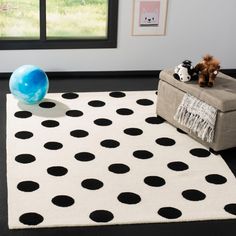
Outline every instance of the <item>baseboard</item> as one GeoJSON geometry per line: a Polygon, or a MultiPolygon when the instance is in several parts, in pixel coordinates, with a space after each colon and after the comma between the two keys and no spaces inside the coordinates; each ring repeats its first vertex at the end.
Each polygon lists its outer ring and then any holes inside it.
{"type": "MultiPolygon", "coordinates": [[[[70,71],[46,72],[46,73],[50,79],[58,79],[75,78],[79,79],[80,78],[118,78],[126,78],[145,77],[159,77],[160,70],[146,70],[148,71],[140,70],[134,71],[70,71]]],[[[10,72],[3,72],[5,73],[0,73],[0,79],[9,79],[12,73],[10,72]]]]}
{"type": "Polygon", "coordinates": [[[236,78],[236,69],[221,69],[220,71],[223,73],[228,75],[234,78],[236,78]]]}
{"type": "Polygon", "coordinates": [[[145,71],[141,70],[143,71],[94,71],[90,72],[88,71],[84,71],[74,72],[76,71],[70,72],[48,72],[47,75],[52,78],[63,79],[67,77],[72,78],[125,78],[150,77],[154,77],[158,78],[159,76],[160,70],[151,70],[145,71]]]}
{"type": "MultiPolygon", "coordinates": [[[[46,72],[50,80],[51,79],[62,79],[73,78],[77,79],[90,78],[134,78],[141,77],[145,78],[149,77],[154,78],[158,78],[161,70],[136,70],[132,71],[70,71],[46,72]]],[[[222,69],[221,72],[233,77],[236,78],[236,69],[222,69]]],[[[9,79],[12,73],[10,72],[6,72],[4,73],[0,73],[0,79],[9,79]]]]}

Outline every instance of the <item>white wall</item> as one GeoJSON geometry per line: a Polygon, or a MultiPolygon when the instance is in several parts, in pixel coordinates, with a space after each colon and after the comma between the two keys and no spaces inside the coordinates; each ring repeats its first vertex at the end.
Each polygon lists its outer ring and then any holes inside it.
{"type": "Polygon", "coordinates": [[[0,51],[0,56],[1,60],[0,67],[0,72],[11,72],[19,66],[25,64],[35,64],[47,71],[109,71],[142,70],[158,70],[178,64],[185,59],[191,59],[195,65],[205,53],[211,53],[221,61],[222,69],[236,68],[236,0],[169,0],[166,36],[131,36],[133,0],[119,0],[118,46],[118,49],[101,49],[51,50],[18,50],[0,51]]]}

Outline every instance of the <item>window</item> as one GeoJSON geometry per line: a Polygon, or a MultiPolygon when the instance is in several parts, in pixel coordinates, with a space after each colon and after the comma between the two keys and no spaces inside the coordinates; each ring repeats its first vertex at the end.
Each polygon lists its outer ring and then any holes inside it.
{"type": "Polygon", "coordinates": [[[117,43],[117,28],[118,6],[118,0],[0,0],[0,49],[50,49],[83,48],[115,48],[117,43]]]}

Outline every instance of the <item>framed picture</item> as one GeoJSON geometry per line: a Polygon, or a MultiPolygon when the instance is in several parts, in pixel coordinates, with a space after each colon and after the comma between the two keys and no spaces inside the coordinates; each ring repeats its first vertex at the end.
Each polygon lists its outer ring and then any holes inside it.
{"type": "Polygon", "coordinates": [[[167,14],[168,0],[133,0],[133,18],[132,35],[165,35],[166,29],[166,22],[167,14]]]}

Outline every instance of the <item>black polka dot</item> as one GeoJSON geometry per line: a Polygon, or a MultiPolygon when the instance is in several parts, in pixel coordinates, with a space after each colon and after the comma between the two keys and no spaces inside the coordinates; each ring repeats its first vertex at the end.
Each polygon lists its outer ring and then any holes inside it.
{"type": "Polygon", "coordinates": [[[93,122],[97,125],[102,126],[108,126],[112,124],[112,121],[108,119],[102,118],[98,118],[100,119],[97,119],[93,122]]]}
{"type": "Polygon", "coordinates": [[[118,141],[110,139],[106,139],[108,140],[104,140],[100,143],[101,145],[102,146],[108,148],[115,148],[119,146],[120,144],[118,141]]]}
{"type": "Polygon", "coordinates": [[[124,130],[124,133],[128,135],[135,136],[141,135],[143,132],[141,129],[135,128],[128,128],[124,130]]]}
{"type": "Polygon", "coordinates": [[[146,120],[145,121],[150,124],[161,124],[165,122],[165,121],[162,117],[158,116],[156,117],[150,117],[146,118],[146,120]]]}
{"type": "Polygon", "coordinates": [[[24,192],[32,192],[38,189],[39,189],[39,184],[37,182],[31,181],[23,181],[19,183],[18,182],[17,189],[24,192]]]}
{"type": "Polygon", "coordinates": [[[46,149],[53,150],[58,150],[62,148],[63,146],[61,143],[57,142],[48,142],[44,144],[44,146],[46,149]]]}
{"type": "Polygon", "coordinates": [[[218,185],[223,184],[227,182],[227,180],[224,176],[217,174],[212,174],[208,175],[205,177],[206,181],[213,184],[217,184],[218,185]]]}
{"type": "Polygon", "coordinates": [[[75,99],[79,97],[79,95],[75,93],[71,93],[73,92],[69,93],[66,93],[62,94],[62,97],[65,99],[75,99]]]}
{"type": "Polygon", "coordinates": [[[83,115],[83,112],[79,110],[68,110],[66,113],[67,116],[74,117],[79,117],[83,115]]]}
{"type": "Polygon", "coordinates": [[[168,168],[170,168],[171,170],[178,171],[183,171],[188,169],[189,167],[188,165],[183,162],[177,161],[173,162],[168,163],[168,166],[167,164],[168,168]]]}
{"type": "Polygon", "coordinates": [[[20,154],[16,156],[15,159],[16,161],[22,164],[26,164],[34,162],[36,159],[33,155],[29,154],[20,154]]]}
{"type": "Polygon", "coordinates": [[[158,138],[156,141],[157,144],[164,146],[173,146],[175,144],[175,140],[171,139],[172,138],[163,137],[162,138],[158,138]]]}
{"type": "Polygon", "coordinates": [[[86,131],[82,130],[74,130],[70,132],[70,135],[77,138],[82,138],[87,136],[90,134],[86,131]]]}
{"type": "Polygon", "coordinates": [[[153,104],[153,101],[152,101],[148,99],[140,99],[136,101],[137,103],[137,104],[145,106],[148,106],[153,104]]]}
{"type": "Polygon", "coordinates": [[[97,179],[90,178],[92,179],[87,179],[83,180],[81,184],[82,186],[83,187],[90,190],[95,190],[99,189],[103,187],[103,182],[97,179]]]}
{"type": "Polygon", "coordinates": [[[53,167],[49,167],[47,170],[47,173],[53,176],[57,176],[57,177],[66,175],[68,171],[67,168],[60,166],[51,166],[53,167]]]}
{"type": "Polygon", "coordinates": [[[204,200],[206,197],[206,195],[202,192],[198,190],[194,189],[188,189],[190,190],[186,190],[182,192],[183,197],[188,200],[193,201],[197,201],[204,200]]]}
{"type": "Polygon", "coordinates": [[[134,152],[133,151],[133,156],[139,159],[148,159],[153,157],[153,154],[151,152],[144,150],[138,150],[134,152]]]}
{"type": "Polygon", "coordinates": [[[109,171],[117,174],[122,174],[126,173],[130,171],[130,169],[127,165],[119,163],[114,163],[116,164],[112,164],[108,167],[109,171]]]}
{"type": "Polygon", "coordinates": [[[114,216],[113,215],[110,211],[104,210],[98,210],[94,211],[89,215],[90,219],[94,221],[94,222],[103,223],[109,222],[109,221],[113,220],[114,216]]]}
{"type": "Polygon", "coordinates": [[[94,101],[90,101],[88,104],[93,107],[103,107],[105,104],[105,102],[97,100],[92,100],[94,101]]]}
{"type": "Polygon", "coordinates": [[[33,137],[33,133],[28,131],[19,131],[21,132],[17,132],[15,135],[16,138],[21,139],[28,139],[32,137],[33,137]]]}
{"type": "Polygon", "coordinates": [[[95,159],[95,155],[91,153],[87,152],[82,152],[75,154],[75,156],[74,156],[76,160],[84,162],[90,161],[94,159],[95,159]]]}
{"type": "Polygon", "coordinates": [[[185,132],[181,129],[177,128],[176,130],[180,133],[183,134],[188,134],[185,132]]]}
{"type": "Polygon", "coordinates": [[[52,200],[52,203],[57,206],[62,207],[68,207],[74,204],[74,199],[72,197],[65,195],[57,195],[59,196],[55,196],[52,200]]]}
{"type": "Polygon", "coordinates": [[[164,185],[165,185],[166,182],[165,181],[162,177],[156,176],[147,176],[144,180],[145,183],[150,186],[155,187],[160,187],[164,185]]]}
{"type": "Polygon", "coordinates": [[[163,207],[158,210],[158,214],[163,217],[169,219],[175,219],[179,218],[182,214],[182,212],[176,208],[170,207],[163,207]]]}
{"type": "Polygon", "coordinates": [[[53,102],[41,102],[39,105],[40,107],[45,108],[52,108],[56,106],[57,105],[53,102]]]}
{"type": "Polygon", "coordinates": [[[118,91],[114,92],[112,92],[109,94],[111,97],[118,98],[125,97],[126,96],[125,93],[118,91]]]}
{"type": "Polygon", "coordinates": [[[19,219],[20,222],[25,225],[34,226],[40,224],[44,220],[43,216],[37,213],[33,212],[28,212],[30,213],[26,213],[20,216],[19,219]]]}
{"type": "Polygon", "coordinates": [[[136,204],[140,202],[141,201],[141,197],[138,194],[130,192],[124,192],[120,194],[119,193],[118,200],[121,202],[127,204],[136,204]]]}
{"type": "Polygon", "coordinates": [[[120,115],[130,115],[134,113],[131,109],[125,108],[119,108],[121,109],[117,109],[116,112],[120,115]]]}
{"type": "Polygon", "coordinates": [[[233,215],[236,215],[236,203],[229,203],[231,204],[227,204],[224,208],[225,211],[233,215]]]}
{"type": "Polygon", "coordinates": [[[15,113],[14,116],[18,118],[24,118],[22,119],[27,118],[28,118],[32,116],[32,113],[28,111],[19,111],[15,113]]]}
{"type": "Polygon", "coordinates": [[[207,150],[206,149],[198,148],[194,148],[196,149],[191,149],[190,152],[193,156],[200,157],[206,157],[210,156],[211,153],[207,150]]]}
{"type": "Polygon", "coordinates": [[[59,122],[58,122],[54,120],[46,120],[41,123],[42,125],[43,126],[49,128],[53,128],[59,126],[59,122]]]}

